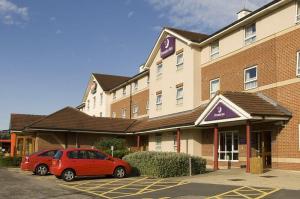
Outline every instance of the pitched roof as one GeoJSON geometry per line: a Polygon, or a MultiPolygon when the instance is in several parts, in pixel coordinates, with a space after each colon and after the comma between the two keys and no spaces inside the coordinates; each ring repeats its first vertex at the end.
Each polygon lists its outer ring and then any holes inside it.
{"type": "Polygon", "coordinates": [[[255,115],[274,116],[291,116],[291,112],[290,112],[286,109],[273,100],[260,93],[256,93],[234,92],[227,92],[229,91],[221,93],[221,94],[235,104],[253,116],[255,115]]]}
{"type": "Polygon", "coordinates": [[[123,76],[109,75],[105,74],[101,74],[93,73],[93,75],[104,91],[108,91],[117,86],[130,79],[130,77],[123,76]]]}
{"type": "Polygon", "coordinates": [[[42,115],[38,115],[20,114],[11,114],[10,123],[10,130],[20,131],[24,129],[27,126],[33,123],[46,117],[47,116],[42,115]]]}
{"type": "Polygon", "coordinates": [[[50,115],[39,121],[28,126],[29,129],[41,129],[58,130],[83,131],[106,132],[124,133],[135,121],[130,119],[113,118],[97,117],[93,117],[86,114],[74,108],[70,107],[66,107],[50,115]]]}
{"type": "Polygon", "coordinates": [[[193,125],[197,119],[204,110],[206,106],[204,105],[193,110],[179,113],[163,117],[160,117],[148,119],[149,118],[139,120],[132,125],[128,130],[130,132],[134,132],[147,131],[157,129],[169,128],[178,126],[193,125]]]}
{"type": "Polygon", "coordinates": [[[208,35],[200,33],[188,31],[186,30],[169,27],[166,27],[166,29],[168,29],[185,38],[193,42],[198,42],[198,43],[205,40],[205,39],[209,37],[208,35]]]}

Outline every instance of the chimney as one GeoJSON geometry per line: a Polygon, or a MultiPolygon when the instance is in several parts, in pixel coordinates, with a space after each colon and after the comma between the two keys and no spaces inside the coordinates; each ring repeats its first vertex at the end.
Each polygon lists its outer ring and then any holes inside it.
{"type": "Polygon", "coordinates": [[[252,11],[249,10],[245,8],[242,9],[242,10],[237,13],[237,16],[238,20],[246,16],[252,12],[252,11]]]}

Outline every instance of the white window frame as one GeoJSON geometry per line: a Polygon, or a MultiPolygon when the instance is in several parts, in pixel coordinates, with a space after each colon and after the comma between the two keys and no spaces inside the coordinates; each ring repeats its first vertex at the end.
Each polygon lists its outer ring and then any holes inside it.
{"type": "Polygon", "coordinates": [[[102,107],[103,103],[103,93],[101,93],[100,96],[100,104],[102,107]]]}
{"type": "Polygon", "coordinates": [[[137,117],[138,116],[138,112],[139,108],[138,105],[134,104],[136,105],[133,105],[132,112],[134,117],[137,117]]]}
{"type": "Polygon", "coordinates": [[[183,91],[184,93],[183,86],[180,86],[176,88],[176,104],[178,105],[183,104],[183,99],[184,95],[183,91]],[[180,96],[178,96],[179,90],[182,90],[182,95],[180,96]]]}
{"type": "Polygon", "coordinates": [[[300,0],[296,0],[296,23],[300,23],[300,14],[299,9],[300,11],[300,0]],[[299,12],[299,14],[297,13],[299,12]]]}
{"type": "Polygon", "coordinates": [[[155,151],[162,151],[162,146],[161,148],[162,144],[162,134],[155,134],[155,151]]]}
{"type": "Polygon", "coordinates": [[[112,118],[116,118],[116,112],[112,112],[112,118]]]}
{"type": "Polygon", "coordinates": [[[296,76],[299,77],[300,77],[300,51],[298,51],[297,54],[297,58],[296,65],[297,63],[296,68],[296,76]]]}
{"type": "Polygon", "coordinates": [[[254,66],[247,68],[244,69],[244,90],[249,90],[254,89],[258,87],[258,68],[256,64],[255,66],[254,66]],[[254,68],[256,68],[256,77],[247,81],[246,80],[246,71],[253,69],[254,68]],[[254,87],[246,88],[246,84],[253,83],[251,82],[256,82],[256,86],[254,87]]]}
{"type": "Polygon", "coordinates": [[[122,91],[123,96],[126,96],[126,87],[124,87],[123,86],[122,91]]]}
{"type": "Polygon", "coordinates": [[[113,94],[113,100],[117,99],[116,98],[116,91],[114,91],[113,94]]]}
{"type": "Polygon", "coordinates": [[[121,110],[121,116],[122,118],[126,118],[126,109],[124,108],[122,109],[121,110]]]}
{"type": "Polygon", "coordinates": [[[157,110],[161,110],[162,108],[162,94],[157,94],[156,97],[156,108],[157,110]],[[158,98],[160,95],[160,102],[158,102],[158,98]]]}
{"type": "Polygon", "coordinates": [[[220,48],[219,44],[219,40],[214,42],[210,45],[210,59],[212,60],[217,58],[218,57],[219,57],[219,48],[220,48]],[[213,46],[216,45],[217,43],[217,46],[218,50],[215,52],[213,52],[213,46]]]}
{"type": "Polygon", "coordinates": [[[238,131],[220,131],[218,137],[218,160],[221,161],[225,161],[238,162],[239,160],[239,135],[238,131]],[[231,152],[227,151],[226,139],[225,141],[225,151],[221,151],[220,140],[221,142],[221,134],[225,134],[225,140],[226,138],[227,140],[226,134],[227,134],[230,133],[231,135],[231,141],[232,143],[231,150],[232,148],[231,152]],[[238,141],[237,146],[237,150],[234,150],[234,136],[236,133],[238,141]],[[238,154],[238,158],[237,160],[233,160],[233,154],[238,154]],[[231,153],[231,155],[232,159],[230,160],[226,158],[227,157],[227,153],[231,153]],[[221,153],[223,153],[225,154],[225,159],[221,159],[221,153]]]}
{"type": "Polygon", "coordinates": [[[218,78],[210,80],[210,98],[213,98],[217,93],[220,89],[220,78],[218,78]],[[212,91],[212,83],[218,81],[218,89],[216,91],[212,91]]]}
{"type": "Polygon", "coordinates": [[[176,64],[177,70],[179,70],[183,68],[184,60],[184,56],[183,52],[181,52],[177,54],[176,57],[176,64]],[[178,62],[179,58],[179,56],[183,56],[182,57],[181,61],[182,60],[181,62],[178,62]]]}
{"type": "Polygon", "coordinates": [[[254,24],[249,25],[244,28],[244,41],[245,45],[249,45],[255,42],[256,40],[256,31],[257,33],[256,27],[256,23],[252,23],[254,24]],[[255,28],[255,33],[249,36],[245,35],[247,34],[247,28],[251,27],[254,26],[255,28]]]}
{"type": "Polygon", "coordinates": [[[159,64],[157,64],[156,67],[156,75],[157,77],[161,77],[162,76],[163,64],[161,63],[159,64]],[[160,71],[159,69],[160,67],[160,71]]]}
{"type": "Polygon", "coordinates": [[[135,86],[133,87],[135,92],[136,91],[138,90],[138,81],[136,81],[132,84],[135,86]]]}

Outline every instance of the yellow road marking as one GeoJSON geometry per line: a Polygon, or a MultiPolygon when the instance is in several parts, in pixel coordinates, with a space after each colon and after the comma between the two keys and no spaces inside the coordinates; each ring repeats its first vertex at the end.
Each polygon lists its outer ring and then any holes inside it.
{"type": "Polygon", "coordinates": [[[86,190],[92,190],[103,187],[103,186],[111,184],[111,183],[120,181],[120,179],[116,179],[118,180],[111,181],[100,185],[89,188],[86,190]]]}
{"type": "Polygon", "coordinates": [[[160,182],[161,181],[163,180],[161,179],[162,180],[158,180],[155,182],[149,185],[137,192],[137,194],[143,193],[143,192],[152,186],[160,182]]]}
{"type": "Polygon", "coordinates": [[[109,191],[102,193],[101,196],[103,196],[114,191],[127,186],[138,182],[144,180],[148,178],[146,177],[141,179],[140,179],[132,182],[128,184],[118,187],[109,191]]]}
{"type": "Polygon", "coordinates": [[[266,194],[256,198],[256,199],[260,199],[266,196],[276,192],[280,190],[281,189],[277,188],[272,191],[267,193],[266,194]]]}
{"type": "Polygon", "coordinates": [[[98,194],[94,192],[86,190],[83,190],[76,187],[70,187],[66,185],[62,184],[59,185],[64,186],[68,188],[74,189],[79,191],[88,193],[99,196],[109,199],[112,199],[110,197],[102,196],[100,195],[102,194],[98,194]]]}
{"type": "Polygon", "coordinates": [[[234,191],[232,192],[238,195],[244,197],[248,199],[251,199],[251,197],[249,197],[236,191],[234,191]]]}

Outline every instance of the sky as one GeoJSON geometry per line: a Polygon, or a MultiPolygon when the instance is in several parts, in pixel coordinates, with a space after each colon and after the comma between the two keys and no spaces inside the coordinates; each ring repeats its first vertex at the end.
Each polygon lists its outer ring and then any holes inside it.
{"type": "Polygon", "coordinates": [[[4,130],[9,128],[10,113],[43,114],[49,114],[67,106],[76,106],[80,104],[91,73],[104,73],[118,75],[131,76],[137,73],[139,65],[144,63],[161,31],[162,27],[169,26],[209,34],[236,20],[236,13],[244,7],[254,10],[271,1],[269,0],[113,0],[23,0],[0,0],[0,129],[4,130]]]}

